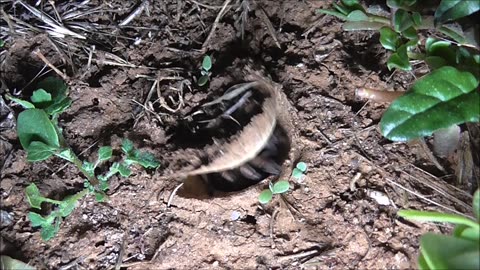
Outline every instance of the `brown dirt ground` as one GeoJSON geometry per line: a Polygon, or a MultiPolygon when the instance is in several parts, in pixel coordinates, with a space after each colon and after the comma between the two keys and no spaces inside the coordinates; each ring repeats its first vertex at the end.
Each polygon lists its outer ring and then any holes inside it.
{"type": "MultiPolygon", "coordinates": [[[[5,243],[2,252],[43,269],[112,269],[117,265],[124,269],[402,269],[415,268],[419,236],[426,231],[447,232],[448,228],[424,224],[416,224],[397,218],[396,211],[400,208],[439,210],[443,209],[404,191],[403,187],[463,213],[468,213],[469,197],[445,187],[454,182],[453,168],[444,173],[435,168],[423,149],[414,143],[393,143],[381,137],[377,125],[386,106],[355,99],[355,89],[362,86],[380,89],[406,90],[414,78],[409,74],[391,74],[385,67],[386,55],[373,32],[343,32],[339,20],[315,15],[315,9],[329,6],[329,1],[256,1],[259,6],[252,5],[243,41],[235,18],[241,15],[236,6],[228,10],[209,42],[207,52],[214,59],[211,80],[207,87],[198,87],[192,79],[199,76],[199,67],[204,53],[200,50],[223,3],[219,0],[203,1],[212,7],[201,7],[190,1],[167,0],[150,3],[149,14],[143,14],[132,21],[129,28],[115,30],[114,37],[98,34],[97,52],[91,65],[87,66],[88,54],[77,53],[73,58],[74,70],[50,43],[46,34],[11,35],[2,54],[1,78],[9,91],[24,89],[24,97],[33,90],[30,82],[45,64],[31,53],[38,49],[53,63],[69,75],[70,96],[75,102],[60,118],[67,141],[82,158],[92,159],[98,146],[111,145],[117,148],[122,138],[129,137],[139,148],[152,151],[162,164],[155,172],[135,169],[132,178],[112,178],[108,203],[98,203],[91,197],[82,200],[76,210],[64,222],[58,235],[52,241],[42,241],[38,230],[31,227],[26,217],[29,207],[24,195],[24,187],[33,182],[49,197],[60,199],[81,189],[83,181],[75,167],[55,158],[32,164],[26,162],[26,154],[18,143],[14,129],[3,119],[1,132],[2,152],[1,211],[12,220],[2,219],[1,235],[5,243]],[[205,144],[179,135],[179,122],[198,105],[218,97],[231,85],[242,81],[241,71],[248,60],[261,66],[284,90],[300,117],[298,128],[307,147],[301,159],[309,165],[307,177],[285,196],[295,210],[288,210],[278,199],[265,206],[258,205],[257,195],[267,186],[267,181],[225,197],[202,200],[175,197],[171,206],[167,208],[168,198],[178,182],[161,178],[192,162],[192,155],[202,150],[205,144]],[[179,111],[172,112],[155,102],[156,92],[147,104],[156,114],[147,112],[133,100],[143,103],[156,78],[164,103],[179,111]],[[261,16],[260,5],[268,15],[281,48],[277,46],[261,16]],[[371,191],[379,191],[390,199],[389,205],[380,205],[369,195],[371,191]],[[107,52],[127,61],[131,66],[109,65],[107,52]],[[437,190],[446,190],[461,200],[456,203],[437,190]],[[143,37],[139,46],[126,38],[143,37]]],[[[116,25],[138,5],[134,2],[113,0],[103,5],[104,12],[96,13],[81,20],[102,25],[116,25]]],[[[34,22],[27,12],[16,14],[10,5],[6,12],[34,22]]]]}

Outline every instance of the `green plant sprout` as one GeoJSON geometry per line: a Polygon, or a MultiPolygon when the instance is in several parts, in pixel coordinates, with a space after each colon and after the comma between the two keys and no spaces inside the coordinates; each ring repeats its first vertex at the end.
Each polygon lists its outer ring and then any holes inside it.
{"type": "MultiPolygon", "coordinates": [[[[290,185],[288,181],[284,180],[280,180],[275,183],[276,184],[269,183],[269,189],[266,189],[261,192],[258,199],[260,203],[265,204],[269,203],[272,199],[274,194],[280,194],[285,193],[290,189],[290,185]]],[[[299,162],[296,166],[292,172],[292,177],[296,179],[302,179],[307,169],[307,164],[304,162],[299,162]]]]}
{"type": "Polygon", "coordinates": [[[480,189],[474,193],[473,204],[474,216],[476,220],[453,214],[407,210],[399,210],[398,215],[407,219],[426,222],[443,222],[452,223],[456,225],[453,231],[452,235],[445,235],[429,233],[422,235],[420,242],[420,253],[418,259],[419,268],[423,270],[432,269],[480,269],[480,189]]]}
{"type": "Polygon", "coordinates": [[[42,196],[37,186],[33,183],[26,188],[26,195],[31,208],[41,209],[42,201],[56,206],[56,210],[52,211],[48,216],[42,216],[32,211],[28,215],[33,227],[41,227],[41,236],[45,241],[53,238],[59,230],[62,219],[70,215],[75,208],[79,200],[88,194],[94,194],[97,201],[102,202],[106,200],[105,192],[108,188],[108,179],[118,173],[125,178],[131,175],[130,167],[135,163],[145,168],[157,168],[159,164],[151,153],[136,150],[130,140],[126,139],[122,141],[122,149],[124,156],[123,161],[112,163],[106,173],[97,175],[95,171],[99,166],[113,158],[113,150],[111,146],[104,146],[99,148],[95,162],[81,161],[64,139],[61,128],[58,124],[58,116],[71,105],[72,101],[68,96],[68,88],[64,82],[52,77],[41,81],[38,85],[38,89],[34,91],[29,101],[23,100],[7,95],[7,98],[17,103],[27,109],[20,113],[17,119],[17,133],[21,144],[27,153],[27,161],[34,162],[45,160],[55,155],[72,163],[82,172],[86,179],[84,183],[85,189],[60,201],[47,198],[42,196]]]}
{"type": "Polygon", "coordinates": [[[202,62],[201,75],[203,75],[199,78],[198,83],[199,86],[203,86],[209,81],[211,73],[210,70],[212,67],[212,61],[210,56],[206,55],[205,55],[202,62]]]}
{"type": "Polygon", "coordinates": [[[402,96],[398,98],[392,103],[383,116],[380,123],[380,128],[383,136],[393,141],[406,141],[416,138],[431,135],[436,130],[467,122],[478,122],[480,118],[480,94],[477,90],[479,84],[478,79],[480,75],[480,46],[471,38],[460,30],[448,23],[470,15],[480,10],[480,1],[442,0],[436,10],[434,16],[425,16],[421,14],[424,2],[414,0],[390,0],[386,1],[392,12],[391,18],[375,14],[362,6],[357,0],[343,0],[338,4],[333,4],[333,10],[317,10],[321,13],[335,16],[345,21],[342,28],[347,31],[360,30],[378,30],[380,34],[380,43],[386,50],[392,51],[386,65],[389,70],[412,71],[412,61],[424,61],[430,68],[431,72],[419,80],[402,96]],[[431,37],[427,38],[425,44],[421,44],[418,32],[420,30],[436,31],[452,39],[452,41],[441,40],[431,37]]]}

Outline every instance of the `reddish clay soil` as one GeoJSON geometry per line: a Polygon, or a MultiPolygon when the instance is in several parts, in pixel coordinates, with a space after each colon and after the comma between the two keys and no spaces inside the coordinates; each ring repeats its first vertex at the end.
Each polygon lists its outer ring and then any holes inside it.
{"type": "MultiPolygon", "coordinates": [[[[435,167],[424,148],[417,143],[393,143],[381,136],[377,125],[387,105],[359,100],[354,96],[357,87],[406,90],[414,80],[413,74],[393,74],[385,67],[386,53],[380,45],[377,32],[343,32],[340,21],[332,17],[315,14],[315,9],[328,7],[331,1],[231,1],[208,42],[202,47],[224,3],[220,0],[201,1],[179,0],[152,1],[144,11],[125,26],[118,26],[140,3],[114,0],[110,1],[93,1],[79,10],[96,11],[66,22],[71,24],[83,22],[85,28],[70,28],[89,37],[85,41],[73,37],[55,38],[38,29],[2,34],[6,39],[5,47],[1,50],[2,110],[0,122],[2,253],[44,269],[404,269],[415,268],[420,235],[428,231],[448,232],[450,228],[409,222],[396,216],[397,209],[406,208],[446,211],[441,207],[415,196],[414,192],[458,212],[469,214],[470,198],[466,192],[452,188],[456,183],[455,169],[447,166],[445,173],[435,167]],[[232,85],[244,82],[243,71],[250,64],[260,68],[264,74],[280,85],[298,114],[297,130],[304,148],[300,160],[308,164],[307,177],[300,182],[292,181],[292,188],[284,197],[287,204],[278,197],[265,206],[258,202],[258,194],[268,186],[268,180],[229,195],[200,199],[176,196],[167,208],[169,197],[180,180],[166,177],[198,162],[200,156],[210,148],[214,134],[198,138],[186,132],[188,117],[202,104],[220,97],[232,85]],[[113,177],[110,182],[109,202],[99,203],[91,196],[84,198],[71,216],[64,220],[57,236],[49,241],[42,241],[38,228],[32,228],[26,216],[30,209],[23,190],[31,183],[36,183],[42,193],[58,200],[83,188],[83,177],[74,166],[58,158],[29,164],[16,136],[14,117],[22,110],[3,98],[4,93],[21,93],[20,97],[27,98],[35,88],[35,82],[46,76],[59,76],[32,52],[38,50],[67,76],[73,105],[60,118],[66,139],[82,159],[93,160],[99,146],[112,145],[118,152],[121,139],[130,138],[139,149],[152,151],[162,165],[156,170],[145,170],[136,167],[130,178],[113,177]],[[196,84],[204,54],[212,55],[213,66],[209,83],[201,88],[196,84]],[[241,3],[249,3],[248,21],[242,20],[241,3]],[[388,201],[380,204],[375,192],[388,201]]],[[[46,25],[20,5],[7,1],[3,11],[35,26],[46,25]]],[[[61,14],[74,7],[61,0],[57,8],[61,14]]],[[[42,1],[45,12],[54,15],[50,2],[42,1]]],[[[1,26],[8,30],[7,22],[2,16],[1,26]]]]}

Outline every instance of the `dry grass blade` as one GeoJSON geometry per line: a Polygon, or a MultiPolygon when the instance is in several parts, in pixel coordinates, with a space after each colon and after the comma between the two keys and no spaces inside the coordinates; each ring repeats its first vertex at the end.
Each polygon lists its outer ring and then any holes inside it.
{"type": "Polygon", "coordinates": [[[220,20],[226,12],[227,8],[227,7],[231,1],[232,0],[226,0],[224,3],[222,8],[218,14],[213,24],[210,32],[203,44],[202,47],[202,48],[206,48],[216,29],[220,20]]]}
{"type": "Polygon", "coordinates": [[[49,15],[44,13],[33,7],[21,1],[16,1],[29,11],[36,17],[43,22],[52,28],[48,31],[48,32],[54,36],[60,37],[64,37],[67,35],[77,38],[82,39],[86,39],[86,37],[77,33],[74,32],[62,26],[53,20],[49,15]]]}
{"type": "Polygon", "coordinates": [[[261,19],[263,20],[266,25],[269,32],[277,47],[281,49],[281,46],[277,38],[274,27],[273,26],[265,11],[261,8],[258,9],[258,14],[261,19]]]}

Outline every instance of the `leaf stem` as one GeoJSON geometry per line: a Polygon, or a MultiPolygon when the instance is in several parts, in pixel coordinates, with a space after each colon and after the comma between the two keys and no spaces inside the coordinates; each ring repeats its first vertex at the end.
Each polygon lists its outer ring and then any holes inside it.
{"type": "Polygon", "coordinates": [[[73,155],[73,162],[75,166],[79,169],[93,186],[98,186],[99,182],[95,175],[91,176],[84,168],[83,169],[82,162],[78,157],[73,151],[70,147],[70,149],[73,155]]]}
{"type": "Polygon", "coordinates": [[[45,202],[49,202],[48,203],[60,205],[62,202],[63,201],[60,201],[44,197],[41,197],[44,199],[41,199],[45,202]]]}

